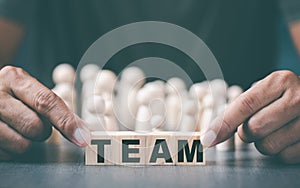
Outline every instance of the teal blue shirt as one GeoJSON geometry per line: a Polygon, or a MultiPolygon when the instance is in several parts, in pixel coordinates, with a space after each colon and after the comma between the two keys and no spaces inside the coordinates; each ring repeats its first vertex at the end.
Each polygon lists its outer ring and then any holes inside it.
{"type": "MultiPolygon", "coordinates": [[[[52,87],[51,73],[55,65],[64,62],[69,62],[76,67],[82,55],[93,42],[108,31],[123,25],[133,22],[151,20],[168,22],[176,24],[190,30],[204,40],[216,57],[221,66],[226,80],[231,84],[239,84],[247,88],[250,83],[270,73],[274,68],[277,52],[277,25],[280,15],[285,14],[287,21],[296,21],[300,16],[300,3],[296,0],[253,0],[249,1],[239,0],[143,0],[25,0],[0,0],[0,16],[22,24],[26,31],[25,37],[20,47],[14,62],[15,64],[24,68],[48,86],[52,87]]],[[[166,58],[179,64],[184,63],[185,68],[194,81],[200,81],[204,79],[203,74],[194,68],[190,59],[168,47],[150,44],[132,46],[115,55],[110,61],[107,67],[117,72],[125,65],[135,60],[145,57],[153,56],[166,58]]]]}

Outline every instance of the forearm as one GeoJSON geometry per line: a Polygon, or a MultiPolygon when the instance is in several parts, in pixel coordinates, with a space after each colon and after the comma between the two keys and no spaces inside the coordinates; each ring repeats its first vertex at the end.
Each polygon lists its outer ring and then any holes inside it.
{"type": "Polygon", "coordinates": [[[1,18],[0,19],[0,68],[8,64],[10,64],[19,45],[20,42],[23,35],[23,28],[19,25],[1,18]]]}

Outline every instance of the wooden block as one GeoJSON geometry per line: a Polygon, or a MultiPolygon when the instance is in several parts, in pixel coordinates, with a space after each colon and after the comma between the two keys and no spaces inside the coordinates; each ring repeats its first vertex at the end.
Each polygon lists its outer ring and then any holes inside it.
{"type": "Polygon", "coordinates": [[[86,165],[114,165],[119,160],[117,155],[116,155],[118,147],[118,143],[116,139],[117,132],[116,132],[95,131],[91,132],[91,144],[85,148],[85,159],[86,165]]]}
{"type": "Polygon", "coordinates": [[[175,146],[175,141],[174,132],[153,132],[148,135],[147,134],[146,143],[146,148],[145,146],[146,152],[146,164],[149,165],[175,165],[175,156],[177,152],[176,153],[175,146]]]}
{"type": "Polygon", "coordinates": [[[146,139],[146,135],[142,133],[139,133],[131,131],[118,131],[120,132],[116,132],[116,140],[118,143],[116,147],[117,151],[115,155],[117,156],[117,159],[116,164],[119,165],[145,165],[145,155],[146,155],[145,151],[146,139]]]}
{"type": "Polygon", "coordinates": [[[198,132],[178,132],[174,135],[176,139],[175,144],[175,146],[177,150],[177,154],[175,158],[176,160],[176,165],[201,165],[205,164],[205,157],[200,139],[200,133],[198,132]]]}
{"type": "Polygon", "coordinates": [[[96,131],[91,133],[92,137],[91,144],[86,149],[86,165],[137,165],[135,166],[144,165],[195,165],[204,164],[204,156],[200,139],[200,133],[190,132],[168,132],[164,131],[160,132],[142,133],[127,131],[104,132],[96,131]]]}

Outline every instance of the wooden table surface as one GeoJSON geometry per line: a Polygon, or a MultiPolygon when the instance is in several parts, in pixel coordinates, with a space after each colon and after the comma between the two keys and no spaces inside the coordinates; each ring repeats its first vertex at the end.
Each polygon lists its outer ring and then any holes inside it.
{"type": "Polygon", "coordinates": [[[208,150],[206,154],[207,164],[204,166],[148,166],[144,167],[108,166],[84,166],[84,154],[83,150],[68,143],[61,146],[46,144],[37,144],[25,155],[16,161],[12,162],[0,162],[0,187],[100,187],[119,187],[123,188],[132,187],[149,187],[153,188],[162,187],[203,187],[207,188],[212,187],[249,187],[253,188],[270,187],[282,187],[286,188],[291,187],[300,187],[300,165],[286,165],[279,163],[276,159],[262,156],[252,147],[246,151],[224,152],[217,152],[213,149],[208,150]]]}

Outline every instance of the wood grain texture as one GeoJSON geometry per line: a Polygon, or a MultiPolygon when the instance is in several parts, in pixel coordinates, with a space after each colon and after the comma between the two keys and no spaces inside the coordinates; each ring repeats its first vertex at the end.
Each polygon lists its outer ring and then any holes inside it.
{"type": "Polygon", "coordinates": [[[91,144],[86,149],[86,165],[146,165],[195,165],[204,164],[204,156],[202,146],[200,140],[200,132],[169,132],[165,131],[157,132],[142,132],[122,131],[108,132],[94,131],[91,133],[92,137],[91,144]]]}

